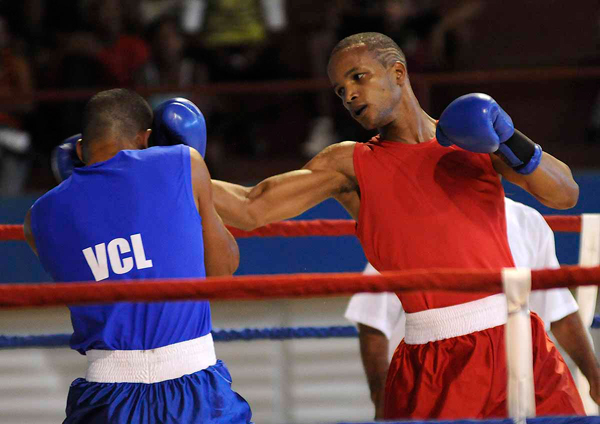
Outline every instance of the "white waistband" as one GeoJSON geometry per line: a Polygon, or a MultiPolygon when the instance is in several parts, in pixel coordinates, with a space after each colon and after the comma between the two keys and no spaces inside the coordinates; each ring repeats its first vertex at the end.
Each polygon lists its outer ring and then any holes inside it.
{"type": "Polygon", "coordinates": [[[406,332],[404,340],[406,344],[423,344],[469,334],[502,325],[507,322],[507,306],[505,294],[497,294],[485,298],[462,304],[441,308],[426,310],[419,312],[406,314],[406,332]]]}
{"type": "Polygon", "coordinates": [[[144,350],[90,350],[85,353],[88,359],[88,366],[86,374],[86,380],[91,382],[108,383],[143,383],[150,384],[178,378],[204,369],[216,363],[216,357],[212,335],[210,333],[202,337],[154,349],[144,350]]]}

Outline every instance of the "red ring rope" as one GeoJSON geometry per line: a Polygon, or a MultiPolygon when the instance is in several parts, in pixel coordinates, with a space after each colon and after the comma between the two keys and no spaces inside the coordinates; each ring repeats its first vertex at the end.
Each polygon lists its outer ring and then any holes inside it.
{"type": "MultiPolygon", "coordinates": [[[[221,277],[203,279],[169,280],[139,280],[127,281],[26,284],[0,284],[0,307],[17,307],[107,303],[121,301],[152,301],[206,299],[235,299],[240,300],[297,297],[307,297],[345,295],[362,292],[433,290],[498,293],[502,291],[501,270],[428,269],[424,270],[397,271],[368,276],[358,273],[341,273],[221,277]]],[[[585,268],[574,266],[567,266],[559,269],[532,271],[532,289],[600,285],[600,267],[585,268]]]]}
{"type": "MultiPolygon", "coordinates": [[[[229,228],[235,238],[260,237],[272,237],[276,236],[285,237],[316,236],[344,236],[355,235],[355,230],[356,222],[352,220],[327,220],[305,220],[283,221],[267,225],[252,231],[244,231],[234,228],[229,228]]],[[[560,232],[581,232],[581,216],[548,215],[544,217],[553,231],[560,232]]],[[[0,241],[24,240],[23,228],[22,225],[0,225],[0,241]]]]}

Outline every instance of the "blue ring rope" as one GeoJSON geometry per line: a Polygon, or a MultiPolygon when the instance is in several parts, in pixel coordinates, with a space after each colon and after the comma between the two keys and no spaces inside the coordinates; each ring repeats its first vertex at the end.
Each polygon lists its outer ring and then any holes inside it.
{"type": "MultiPolygon", "coordinates": [[[[358,336],[358,332],[355,326],[326,326],[324,327],[284,327],[262,328],[226,329],[214,329],[212,332],[214,340],[220,342],[262,340],[283,340],[317,338],[353,338],[358,336]]],[[[48,347],[65,347],[69,345],[71,334],[55,334],[51,335],[12,336],[0,335],[0,349],[19,348],[48,347]]],[[[595,316],[592,323],[592,328],[600,328],[600,316],[595,316]]]]}
{"type": "MultiPolygon", "coordinates": [[[[214,329],[212,333],[214,340],[219,342],[261,340],[282,340],[316,338],[353,338],[358,336],[358,330],[353,326],[331,326],[329,327],[284,327],[266,328],[222,329],[214,329]]],[[[0,336],[0,349],[17,348],[50,347],[64,347],[69,346],[70,334],[55,334],[50,335],[10,336],[0,336]]]]}

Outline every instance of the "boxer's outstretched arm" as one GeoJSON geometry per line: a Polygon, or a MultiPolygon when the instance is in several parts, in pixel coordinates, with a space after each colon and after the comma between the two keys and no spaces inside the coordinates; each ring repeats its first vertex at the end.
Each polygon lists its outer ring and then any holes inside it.
{"type": "Polygon", "coordinates": [[[347,208],[351,203],[347,198],[351,192],[356,194],[357,184],[352,177],[354,171],[352,157],[354,142],[343,142],[328,147],[311,160],[301,169],[270,177],[253,187],[246,187],[221,181],[213,180],[214,201],[217,211],[226,224],[245,230],[250,230],[271,223],[294,217],[329,198],[334,197],[347,208]]]}
{"type": "Polygon", "coordinates": [[[512,183],[517,185],[526,190],[543,204],[554,209],[568,209],[576,205],[579,195],[579,189],[578,185],[574,180],[570,168],[565,164],[548,153],[543,152],[541,161],[538,167],[530,175],[523,175],[516,172],[497,156],[493,154],[490,155],[495,170],[512,183]]]}
{"type": "Polygon", "coordinates": [[[212,181],[215,205],[217,211],[227,225],[246,230],[251,230],[270,223],[294,217],[327,199],[342,191],[347,179],[343,174],[330,170],[320,170],[302,169],[267,178],[254,187],[246,187],[216,180],[212,181]]]}

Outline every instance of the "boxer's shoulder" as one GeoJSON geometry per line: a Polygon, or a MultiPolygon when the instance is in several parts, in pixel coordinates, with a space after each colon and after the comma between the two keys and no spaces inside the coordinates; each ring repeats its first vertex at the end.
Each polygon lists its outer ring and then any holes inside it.
{"type": "Polygon", "coordinates": [[[353,155],[356,142],[350,141],[344,141],[339,143],[333,144],[325,148],[310,161],[307,164],[304,168],[315,170],[330,170],[340,172],[347,176],[354,177],[353,155]]]}

